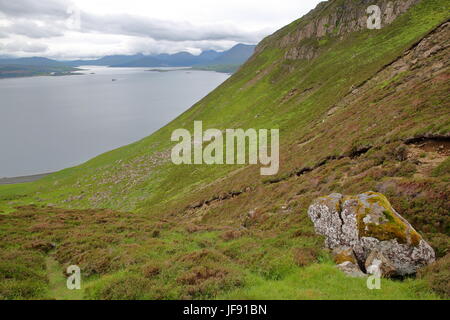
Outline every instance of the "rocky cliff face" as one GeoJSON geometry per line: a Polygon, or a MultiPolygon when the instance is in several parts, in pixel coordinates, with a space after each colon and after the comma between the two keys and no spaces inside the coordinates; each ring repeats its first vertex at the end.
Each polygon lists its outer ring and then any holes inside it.
{"type": "MultiPolygon", "coordinates": [[[[341,38],[350,33],[363,30],[367,27],[367,21],[369,16],[366,11],[369,6],[374,5],[378,5],[381,10],[381,27],[389,25],[399,16],[404,13],[412,6],[422,0],[380,0],[376,1],[360,0],[355,1],[349,0],[331,0],[327,2],[323,2],[315,9],[299,21],[298,25],[292,30],[281,36],[277,41],[278,47],[286,50],[285,59],[290,60],[306,59],[310,60],[316,57],[319,51],[318,42],[329,37],[336,37],[341,38]]],[[[261,51],[264,43],[256,50],[261,51]]]]}
{"type": "Polygon", "coordinates": [[[346,96],[329,110],[328,117],[332,120],[334,114],[349,105],[360,103],[371,97],[373,89],[383,83],[387,87],[391,86],[392,79],[399,78],[403,78],[401,84],[397,86],[392,85],[397,98],[403,95],[410,95],[408,88],[416,88],[426,82],[435,83],[442,85],[447,81],[450,64],[450,22],[445,22],[430,33],[416,44],[406,51],[397,59],[378,72],[376,75],[359,86],[352,88],[346,96]]]}

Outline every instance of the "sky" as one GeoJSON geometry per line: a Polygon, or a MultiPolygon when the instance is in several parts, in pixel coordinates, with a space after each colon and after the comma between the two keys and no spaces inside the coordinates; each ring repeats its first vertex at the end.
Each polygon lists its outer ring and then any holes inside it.
{"type": "Polygon", "coordinates": [[[266,36],[306,14],[318,4],[319,0],[158,0],[0,0],[0,56],[12,56],[23,57],[38,56],[59,59],[82,59],[95,58],[115,54],[132,54],[141,53],[148,54],[171,53],[186,51],[197,54],[204,50],[227,50],[237,43],[256,44],[266,36]]]}

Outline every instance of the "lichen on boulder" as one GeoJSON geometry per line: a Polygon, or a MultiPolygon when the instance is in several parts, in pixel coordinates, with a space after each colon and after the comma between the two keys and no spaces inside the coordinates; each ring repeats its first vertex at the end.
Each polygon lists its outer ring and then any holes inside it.
{"type": "Polygon", "coordinates": [[[377,251],[377,255],[374,254],[372,260],[378,262],[383,261],[382,266],[386,268],[385,276],[389,276],[414,274],[418,269],[431,263],[435,260],[435,253],[431,247],[409,223],[409,222],[398,214],[384,195],[372,191],[355,196],[344,196],[340,194],[334,194],[316,199],[308,210],[308,214],[314,224],[316,232],[326,237],[325,243],[328,248],[334,250],[344,247],[351,248],[360,266],[368,267],[366,262],[373,251],[377,251]]]}
{"type": "Polygon", "coordinates": [[[358,263],[356,258],[351,247],[338,247],[333,250],[333,254],[335,263],[339,265],[345,262],[350,262],[354,264],[358,263]]]}

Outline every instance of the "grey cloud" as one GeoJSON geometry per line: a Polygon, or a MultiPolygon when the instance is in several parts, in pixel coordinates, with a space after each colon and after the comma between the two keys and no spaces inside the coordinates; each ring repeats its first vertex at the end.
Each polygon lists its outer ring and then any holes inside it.
{"type": "Polygon", "coordinates": [[[204,26],[197,26],[187,22],[177,22],[154,19],[130,15],[115,15],[101,16],[88,14],[83,12],[81,15],[81,22],[82,30],[86,32],[96,32],[147,37],[157,40],[178,41],[225,40],[244,42],[258,42],[263,35],[261,31],[256,33],[242,30],[231,24],[212,24],[204,26]]]}
{"type": "Polygon", "coordinates": [[[20,21],[15,21],[9,26],[3,29],[3,32],[9,34],[23,35],[32,38],[48,38],[52,37],[61,36],[64,34],[61,30],[61,28],[57,28],[56,26],[52,26],[45,23],[41,25],[33,21],[25,20],[18,20],[20,21]]]}
{"type": "Polygon", "coordinates": [[[18,40],[10,42],[9,42],[5,44],[1,47],[0,48],[3,52],[1,53],[15,53],[19,52],[28,53],[41,53],[45,52],[48,48],[48,46],[44,44],[40,43],[29,42],[25,41],[18,40]]]}
{"type": "MultiPolygon", "coordinates": [[[[114,52],[166,52],[183,51],[189,49],[226,49],[236,42],[256,43],[269,33],[267,30],[252,32],[244,29],[233,23],[212,23],[205,25],[199,25],[188,22],[163,20],[136,15],[124,14],[99,15],[88,12],[80,12],[80,29],[74,28],[69,18],[75,16],[70,14],[70,9],[75,8],[71,0],[0,0],[0,18],[8,23],[0,29],[0,40],[3,44],[0,53],[14,53],[14,48],[20,53],[46,52],[51,54],[66,55],[62,48],[72,46],[68,43],[64,45],[65,35],[69,30],[76,34],[84,34],[101,39],[102,35],[106,38],[117,37],[117,43],[125,44],[121,46],[110,46],[114,52]],[[29,42],[17,41],[28,38],[29,42]],[[9,40],[14,40],[14,42],[5,43],[9,40]],[[41,41],[31,41],[37,38],[41,41]]],[[[76,54],[81,55],[87,55],[94,54],[98,48],[103,46],[99,43],[92,46],[79,42],[84,49],[76,54]]]]}
{"type": "Polygon", "coordinates": [[[71,1],[67,0],[0,0],[0,12],[1,12],[10,17],[31,17],[46,17],[44,16],[52,17],[56,17],[65,18],[69,16],[67,9],[74,4],[71,1]]]}
{"type": "MultiPolygon", "coordinates": [[[[92,32],[119,35],[125,35],[151,38],[156,40],[179,41],[224,40],[243,42],[257,42],[263,37],[263,32],[249,32],[229,23],[202,25],[196,25],[186,22],[176,22],[126,14],[108,15],[96,15],[81,11],[81,32],[92,32]]],[[[70,16],[69,9],[74,8],[71,1],[67,0],[0,0],[0,12],[4,14],[8,20],[14,22],[14,26],[4,31],[28,36],[32,38],[42,38],[60,35],[68,29],[67,20],[70,16]],[[49,26],[49,31],[34,27],[31,23],[15,22],[24,18],[39,19],[49,26]],[[56,33],[50,26],[58,23],[63,26],[56,33]]]]}

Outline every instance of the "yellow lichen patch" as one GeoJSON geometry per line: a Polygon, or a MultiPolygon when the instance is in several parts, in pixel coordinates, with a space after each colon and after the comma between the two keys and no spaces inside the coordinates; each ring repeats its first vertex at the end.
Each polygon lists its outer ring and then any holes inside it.
{"type": "Polygon", "coordinates": [[[372,237],[382,241],[397,239],[398,242],[404,244],[410,244],[414,246],[420,245],[421,236],[402,219],[394,210],[386,197],[379,193],[369,192],[365,194],[368,196],[365,203],[360,199],[358,199],[357,221],[360,237],[372,237]],[[370,213],[380,217],[378,223],[366,223],[364,220],[370,213]],[[373,210],[382,210],[376,213],[373,210]]]}
{"type": "Polygon", "coordinates": [[[408,244],[408,238],[404,230],[403,230],[398,226],[387,223],[385,224],[376,225],[374,224],[367,224],[367,230],[364,230],[364,234],[362,236],[368,237],[372,237],[376,238],[381,241],[385,241],[395,239],[400,243],[404,244],[408,244]]]}
{"type": "Polygon", "coordinates": [[[349,254],[348,253],[344,251],[337,254],[333,257],[336,264],[341,264],[345,262],[351,262],[355,264],[357,264],[357,262],[354,256],[355,255],[349,254]]]}
{"type": "Polygon", "coordinates": [[[368,192],[367,195],[370,196],[367,200],[369,203],[373,204],[377,204],[381,206],[387,210],[385,211],[393,212],[393,209],[389,201],[383,194],[374,192],[368,192]]]}
{"type": "Polygon", "coordinates": [[[409,237],[410,235],[410,241],[413,246],[418,246],[422,238],[415,230],[410,230],[409,237]]]}

